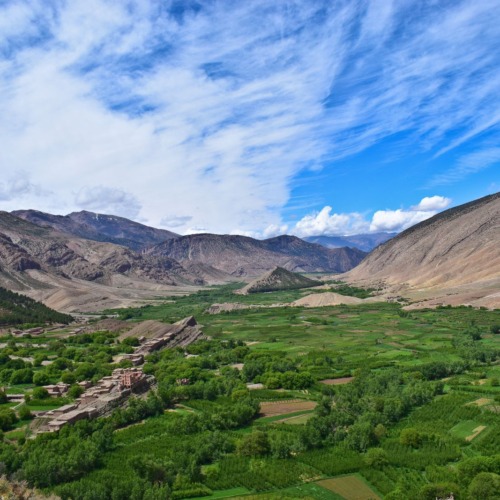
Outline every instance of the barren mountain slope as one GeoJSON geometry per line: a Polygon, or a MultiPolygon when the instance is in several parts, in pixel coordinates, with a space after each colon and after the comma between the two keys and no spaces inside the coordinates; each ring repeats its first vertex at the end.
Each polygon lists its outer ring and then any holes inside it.
{"type": "Polygon", "coordinates": [[[320,285],[320,282],[310,279],[297,273],[294,273],[279,267],[276,268],[253,281],[238,291],[237,293],[244,294],[273,291],[299,289],[312,287],[320,285]]]}
{"type": "Polygon", "coordinates": [[[139,297],[156,295],[156,291],[164,291],[166,287],[203,284],[203,280],[196,274],[190,273],[174,260],[164,256],[145,256],[122,246],[77,238],[56,231],[50,228],[42,228],[6,212],[0,212],[0,286],[25,293],[59,310],[94,310],[99,301],[117,305],[121,305],[121,299],[132,300],[139,297]],[[85,304],[92,304],[91,309],[85,304]]]}
{"type": "Polygon", "coordinates": [[[391,285],[405,285],[411,289],[444,289],[457,288],[457,293],[464,293],[472,287],[476,290],[475,295],[480,294],[479,289],[484,288],[489,293],[495,290],[499,291],[500,277],[500,194],[497,193],[446,211],[410,228],[376,249],[357,267],[344,276],[348,281],[365,282],[384,282],[391,285]]]}
{"type": "Polygon", "coordinates": [[[125,218],[112,215],[99,214],[87,211],[75,212],[65,216],[56,215],[32,210],[17,210],[11,214],[43,227],[48,227],[81,238],[97,241],[113,243],[125,246],[133,250],[139,250],[179,236],[172,232],[143,225],[125,218]]]}
{"type": "Polygon", "coordinates": [[[291,271],[300,272],[343,272],[349,270],[362,260],[365,255],[362,251],[348,248],[334,249],[328,249],[318,245],[306,242],[296,237],[290,236],[282,236],[262,241],[243,236],[204,234],[196,234],[167,241],[145,251],[148,255],[164,255],[174,259],[185,265],[187,261],[206,264],[237,277],[258,276],[279,266],[291,271]]]}

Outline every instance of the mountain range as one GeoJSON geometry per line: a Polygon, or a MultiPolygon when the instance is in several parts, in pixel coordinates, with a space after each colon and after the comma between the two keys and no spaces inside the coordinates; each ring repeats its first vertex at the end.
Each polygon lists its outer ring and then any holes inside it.
{"type": "Polygon", "coordinates": [[[18,210],[10,213],[39,226],[51,228],[57,231],[80,238],[103,242],[113,243],[130,248],[132,250],[139,251],[145,248],[179,236],[178,234],[166,230],[153,228],[130,220],[125,218],[112,215],[99,214],[86,211],[74,212],[65,216],[55,215],[34,210],[18,210]]]}
{"type": "Polygon", "coordinates": [[[370,252],[379,245],[394,237],[398,233],[384,232],[377,232],[379,233],[363,234],[359,234],[347,236],[327,236],[323,235],[319,236],[314,236],[303,238],[308,242],[320,244],[328,248],[333,248],[348,247],[357,248],[366,252],[370,252]]]}
{"type": "Polygon", "coordinates": [[[249,281],[279,267],[291,272],[314,273],[342,273],[342,279],[351,283],[384,290],[384,297],[403,295],[418,305],[465,304],[499,307],[500,300],[500,194],[498,193],[445,211],[396,235],[385,233],[344,237],[315,237],[313,242],[286,235],[262,240],[232,235],[199,234],[180,236],[172,232],[149,227],[124,218],[87,212],[78,212],[62,216],[27,210],[10,213],[0,211],[0,286],[29,295],[60,311],[84,311],[137,304],[155,297],[187,293],[204,285],[240,281],[249,281]],[[331,246],[349,240],[352,244],[377,246],[365,259],[366,253],[356,248],[328,248],[315,242],[331,246]]]}
{"type": "Polygon", "coordinates": [[[236,277],[253,277],[258,276],[278,266],[294,272],[325,272],[328,268],[337,272],[344,272],[354,267],[367,255],[360,250],[351,248],[329,249],[318,244],[310,243],[293,236],[284,235],[264,240],[258,240],[244,236],[233,235],[195,234],[174,239],[170,239],[144,251],[146,255],[172,258],[181,263],[201,263],[209,265],[236,277]]]}
{"type": "Polygon", "coordinates": [[[181,237],[173,233],[148,227],[123,218],[85,212],[74,213],[67,216],[58,216],[29,210],[12,213],[0,212],[0,286],[21,292],[43,301],[55,309],[69,311],[128,305],[132,301],[169,293],[183,293],[201,285],[248,280],[278,266],[294,271],[317,272],[343,272],[357,265],[365,256],[364,252],[351,248],[330,249],[292,237],[284,236],[261,241],[241,236],[217,235],[206,234],[181,237]]]}

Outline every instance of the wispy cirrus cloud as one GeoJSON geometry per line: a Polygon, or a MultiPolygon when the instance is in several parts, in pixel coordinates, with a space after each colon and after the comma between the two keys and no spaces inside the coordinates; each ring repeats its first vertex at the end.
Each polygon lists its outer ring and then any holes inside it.
{"type": "Polygon", "coordinates": [[[446,171],[435,176],[430,180],[427,187],[432,188],[436,186],[450,184],[459,181],[472,174],[496,164],[500,164],[500,147],[494,147],[488,146],[481,150],[466,154],[459,158],[454,166],[446,171]]]}
{"type": "MultiPolygon", "coordinates": [[[[41,210],[58,202],[67,209],[115,210],[118,214],[185,231],[201,228],[216,232],[270,232],[285,228],[280,211],[290,198],[290,181],[305,169],[330,168],[330,162],[355,154],[398,132],[405,132],[413,142],[412,147],[440,155],[483,133],[498,133],[500,118],[498,32],[500,13],[494,0],[429,4],[420,2],[317,1],[209,3],[94,0],[62,3],[33,0],[29,2],[7,1],[0,8],[0,26],[4,35],[0,45],[0,113],[10,118],[0,123],[2,174],[27,169],[34,184],[50,187],[54,194],[50,200],[31,191],[31,203],[41,210]],[[88,194],[101,191],[102,202],[88,194]]],[[[18,208],[12,199],[4,198],[3,208],[18,208]]],[[[463,176],[474,172],[463,167],[463,176]]]]}

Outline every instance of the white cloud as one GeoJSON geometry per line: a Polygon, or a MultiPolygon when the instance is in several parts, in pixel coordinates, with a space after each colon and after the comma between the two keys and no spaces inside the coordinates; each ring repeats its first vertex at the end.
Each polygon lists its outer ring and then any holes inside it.
{"type": "Polygon", "coordinates": [[[78,207],[88,210],[109,214],[118,215],[130,218],[136,218],[140,211],[141,207],[134,195],[118,189],[100,186],[94,187],[86,187],[81,189],[75,196],[75,202],[78,207]]]}
{"type": "Polygon", "coordinates": [[[448,207],[452,200],[448,198],[441,196],[436,195],[429,197],[425,197],[421,200],[419,204],[412,208],[412,210],[419,211],[431,211],[442,210],[448,207]]]}
{"type": "Polygon", "coordinates": [[[173,215],[162,218],[160,222],[160,225],[167,228],[176,228],[184,226],[192,220],[192,216],[182,216],[173,215]]]}
{"type": "Polygon", "coordinates": [[[370,223],[370,232],[398,232],[408,228],[431,217],[437,213],[436,211],[407,211],[400,209],[395,210],[383,210],[375,212],[370,223]]]}
{"type": "Polygon", "coordinates": [[[347,235],[365,232],[369,229],[369,225],[362,214],[357,213],[339,214],[335,213],[331,214],[332,207],[326,205],[322,210],[311,215],[307,215],[297,222],[292,232],[301,237],[315,236],[320,235],[347,235]]]}
{"type": "Polygon", "coordinates": [[[398,232],[429,218],[449,206],[452,200],[442,196],[436,196],[425,197],[416,205],[409,209],[379,210],[374,213],[369,221],[365,215],[358,213],[331,213],[332,207],[326,206],[320,211],[306,216],[297,222],[292,232],[301,237],[318,236],[322,235],[331,236],[341,236],[371,232],[398,232]]]}
{"type": "MultiPolygon", "coordinates": [[[[119,213],[155,225],[170,218],[180,232],[203,230],[226,232],[232,228],[263,234],[268,227],[282,227],[280,212],[290,197],[290,181],[304,168],[326,166],[333,160],[352,155],[399,131],[409,134],[416,148],[427,148],[440,153],[497,126],[500,121],[498,30],[500,12],[494,0],[455,3],[432,10],[417,0],[401,2],[327,2],[316,0],[293,2],[206,2],[195,12],[187,1],[178,3],[185,12],[173,15],[153,0],[62,2],[34,0],[27,3],[3,2],[0,11],[0,114],[1,153],[0,170],[6,180],[22,169],[28,170],[30,187],[16,187],[24,203],[41,210],[86,208],[119,213]],[[92,196],[81,186],[102,186],[103,200],[92,196]],[[393,36],[404,28],[404,38],[393,36]],[[173,219],[163,214],[183,214],[173,219]]],[[[330,212],[301,221],[300,232],[340,230],[351,232],[367,223],[357,214],[334,214],[330,212]]],[[[19,202],[7,180],[0,187],[1,209],[17,209],[19,202]]],[[[457,173],[460,177],[475,171],[470,157],[457,173]]],[[[453,182],[456,172],[441,182],[453,182]]]]}
{"type": "Polygon", "coordinates": [[[24,198],[29,195],[32,195],[36,197],[49,195],[50,193],[46,192],[38,185],[31,182],[29,174],[23,171],[19,171],[5,182],[0,182],[0,201],[8,201],[15,200],[17,203],[20,198],[24,198]]]}
{"type": "Polygon", "coordinates": [[[270,238],[281,235],[286,234],[288,230],[288,225],[286,224],[279,225],[275,224],[272,224],[265,228],[262,234],[263,239],[264,238],[270,238]]]}
{"type": "Polygon", "coordinates": [[[434,176],[429,182],[427,187],[433,187],[441,185],[450,184],[461,180],[469,175],[473,174],[500,162],[500,147],[492,146],[486,146],[483,150],[471,152],[461,157],[454,166],[445,172],[434,176]]]}

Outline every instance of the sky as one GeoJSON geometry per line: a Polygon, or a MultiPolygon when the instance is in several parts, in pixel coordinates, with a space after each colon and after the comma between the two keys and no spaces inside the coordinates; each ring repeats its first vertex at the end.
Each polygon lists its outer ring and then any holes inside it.
{"type": "Polygon", "coordinates": [[[61,215],[82,210],[118,215],[183,234],[202,232],[241,234],[262,238],[288,233],[302,237],[402,230],[447,208],[500,191],[500,5],[498,0],[295,0],[172,0],[0,0],[0,210],[34,209],[61,215]]]}

